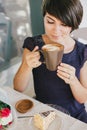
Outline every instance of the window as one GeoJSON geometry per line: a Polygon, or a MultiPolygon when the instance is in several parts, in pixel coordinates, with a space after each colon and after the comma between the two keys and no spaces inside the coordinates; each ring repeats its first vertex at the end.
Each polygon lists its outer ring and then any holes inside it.
{"type": "Polygon", "coordinates": [[[29,5],[29,1],[27,0],[0,0],[0,71],[12,64],[12,62],[13,62],[17,61],[15,60],[21,57],[22,53],[22,47],[25,37],[32,35],[31,32],[30,16],[29,5]]]}

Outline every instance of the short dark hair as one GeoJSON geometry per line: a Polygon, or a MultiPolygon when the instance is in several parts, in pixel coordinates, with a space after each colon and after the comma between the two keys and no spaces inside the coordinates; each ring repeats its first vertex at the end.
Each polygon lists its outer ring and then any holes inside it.
{"type": "Polygon", "coordinates": [[[66,25],[73,28],[72,29],[72,30],[77,29],[81,22],[83,14],[83,8],[80,1],[78,0],[43,0],[42,8],[43,14],[44,17],[46,13],[48,13],[53,16],[60,20],[66,25]]]}

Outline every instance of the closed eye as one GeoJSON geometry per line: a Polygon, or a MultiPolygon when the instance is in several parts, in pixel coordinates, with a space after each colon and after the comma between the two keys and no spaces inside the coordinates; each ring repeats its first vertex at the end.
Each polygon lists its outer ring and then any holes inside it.
{"type": "Polygon", "coordinates": [[[61,26],[68,26],[66,24],[62,23],[61,26]]]}
{"type": "Polygon", "coordinates": [[[52,24],[54,24],[54,21],[47,21],[47,23],[52,24]]]}
{"type": "Polygon", "coordinates": [[[51,18],[48,16],[47,17],[46,21],[47,19],[47,23],[52,24],[54,24],[55,21],[51,18]]]}

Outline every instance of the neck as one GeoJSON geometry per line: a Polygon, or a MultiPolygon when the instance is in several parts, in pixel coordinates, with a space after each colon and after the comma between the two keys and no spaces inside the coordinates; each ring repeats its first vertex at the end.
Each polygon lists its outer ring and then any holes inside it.
{"type": "Polygon", "coordinates": [[[75,41],[70,37],[66,39],[65,40],[62,44],[64,45],[64,53],[68,53],[72,51],[74,49],[75,45],[75,41]]]}

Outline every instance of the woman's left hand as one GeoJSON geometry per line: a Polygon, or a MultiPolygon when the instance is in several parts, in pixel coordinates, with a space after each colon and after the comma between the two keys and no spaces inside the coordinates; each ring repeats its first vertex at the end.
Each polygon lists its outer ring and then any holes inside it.
{"type": "Polygon", "coordinates": [[[68,84],[72,84],[70,83],[74,82],[74,78],[76,78],[75,73],[76,71],[74,67],[70,65],[63,63],[61,63],[57,68],[57,75],[62,79],[68,84]]]}

